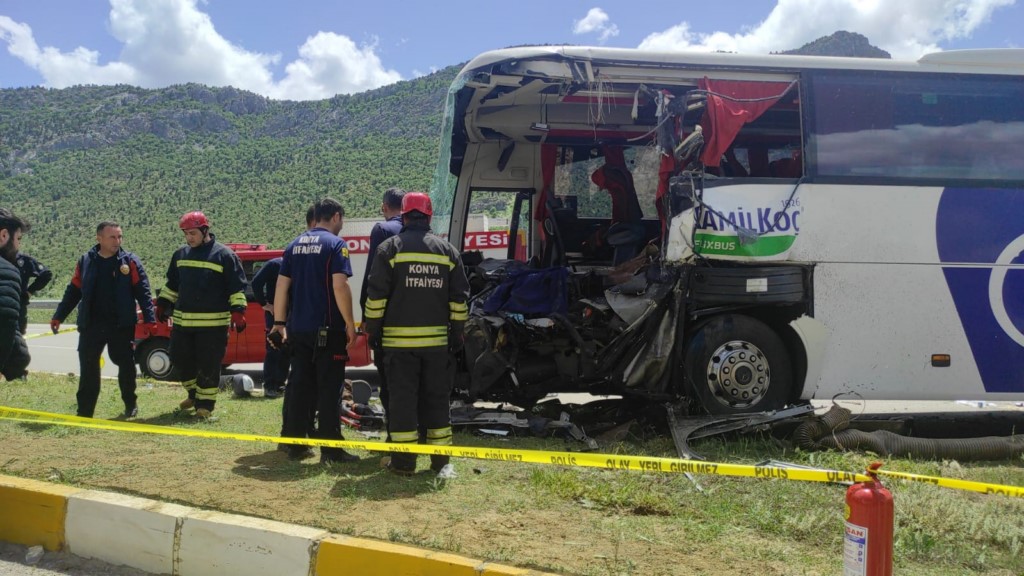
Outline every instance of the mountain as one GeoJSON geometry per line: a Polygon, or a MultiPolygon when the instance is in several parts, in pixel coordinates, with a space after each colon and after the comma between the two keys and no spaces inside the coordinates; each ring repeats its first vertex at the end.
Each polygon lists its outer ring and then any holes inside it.
{"type": "Polygon", "coordinates": [[[460,66],[451,66],[428,76],[363,93],[310,102],[274,101],[244,90],[188,84],[152,90],[128,86],[81,86],[64,89],[26,88],[0,90],[0,202],[33,224],[23,249],[54,269],[56,279],[45,295],[58,297],[78,256],[94,244],[96,223],[110,218],[125,227],[125,247],[140,254],[159,287],[171,253],[182,242],[176,219],[187,210],[202,209],[209,215],[220,240],[282,246],[304,227],[305,208],[316,198],[329,195],[341,201],[350,217],[376,216],[382,191],[391,186],[427,190],[437,159],[438,134],[446,93],[460,66]]]}
{"type": "Polygon", "coordinates": [[[819,38],[797,49],[781,52],[783,54],[819,56],[835,56],[891,59],[891,54],[872,45],[866,37],[860,34],[843,31],[838,31],[830,35],[819,38]]]}

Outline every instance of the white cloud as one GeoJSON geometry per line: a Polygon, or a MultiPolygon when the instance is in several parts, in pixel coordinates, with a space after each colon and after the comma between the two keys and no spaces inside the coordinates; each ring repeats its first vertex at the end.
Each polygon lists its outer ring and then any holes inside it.
{"type": "Polygon", "coordinates": [[[651,34],[641,42],[639,48],[655,50],[729,51],[743,53],[765,53],[795,48],[838,30],[861,33],[873,44],[889,52],[897,59],[916,59],[926,53],[939,51],[941,42],[970,36],[977,28],[989,20],[996,9],[1013,4],[1015,0],[902,0],[898,5],[878,0],[779,0],[765,21],[742,33],[715,32],[710,34],[694,34],[686,21],[662,31],[651,34]]]}
{"type": "Polygon", "coordinates": [[[321,31],[309,37],[299,49],[299,58],[285,65],[283,78],[275,80],[272,67],[280,62],[282,56],[249,51],[227,40],[218,33],[209,17],[197,7],[197,0],[111,0],[110,31],[123,44],[119,60],[100,65],[98,52],[81,47],[66,53],[52,47],[38,48],[29,26],[0,15],[0,39],[7,43],[9,52],[42,75],[47,86],[62,87],[78,84],[127,83],[144,87],[161,87],[178,83],[195,82],[215,86],[233,86],[275,98],[301,100],[326,98],[337,94],[363,91],[402,80],[398,71],[386,69],[375,52],[376,44],[358,46],[346,36],[321,31]]]}
{"type": "Polygon", "coordinates": [[[320,32],[306,40],[299,51],[300,59],[286,65],[286,77],[274,87],[275,97],[297,99],[299,94],[309,98],[326,98],[338,93],[352,93],[396,82],[402,78],[398,72],[384,69],[379,58],[374,52],[376,44],[359,47],[348,37],[328,32],[320,32]]]}
{"type": "Polygon", "coordinates": [[[47,81],[48,86],[61,88],[76,84],[97,84],[138,83],[134,68],[125,64],[117,62],[102,65],[98,63],[99,53],[80,46],[69,52],[63,52],[51,47],[39,48],[29,26],[16,22],[7,16],[0,16],[0,39],[8,44],[8,52],[29,66],[39,71],[47,81]]]}
{"type": "Polygon", "coordinates": [[[411,74],[413,78],[416,78],[428,75],[438,71],[442,68],[434,65],[430,65],[427,72],[417,69],[413,69],[411,74]]]}
{"type": "Polygon", "coordinates": [[[590,9],[587,14],[583,19],[574,21],[573,34],[580,35],[594,33],[599,33],[599,40],[603,42],[619,34],[619,28],[613,23],[609,23],[610,19],[608,15],[603,9],[595,7],[590,9]]]}

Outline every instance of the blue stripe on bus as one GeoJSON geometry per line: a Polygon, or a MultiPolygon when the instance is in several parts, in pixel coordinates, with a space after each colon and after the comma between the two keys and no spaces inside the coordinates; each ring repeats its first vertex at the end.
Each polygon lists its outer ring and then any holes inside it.
{"type": "MultiPolygon", "coordinates": [[[[1005,277],[989,268],[944,267],[943,272],[986,392],[1024,392],[1024,269],[1008,270],[1005,277]]],[[[938,205],[936,228],[938,253],[942,262],[986,264],[1024,264],[1024,242],[1024,189],[946,188],[938,205]]]]}

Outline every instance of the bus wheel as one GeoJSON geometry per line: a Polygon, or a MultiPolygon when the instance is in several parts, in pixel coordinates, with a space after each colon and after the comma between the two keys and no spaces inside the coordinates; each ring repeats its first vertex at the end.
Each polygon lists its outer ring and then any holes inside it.
{"type": "Polygon", "coordinates": [[[140,344],[136,352],[136,358],[141,371],[146,376],[158,380],[164,381],[169,380],[173,381],[178,379],[178,374],[171,360],[169,349],[169,340],[165,338],[149,338],[140,344]]]}
{"type": "Polygon", "coordinates": [[[697,398],[710,414],[736,414],[775,410],[783,407],[788,401],[792,388],[793,379],[791,361],[781,338],[767,324],[748,316],[730,314],[714,317],[699,328],[687,346],[684,362],[685,373],[697,398]]]}

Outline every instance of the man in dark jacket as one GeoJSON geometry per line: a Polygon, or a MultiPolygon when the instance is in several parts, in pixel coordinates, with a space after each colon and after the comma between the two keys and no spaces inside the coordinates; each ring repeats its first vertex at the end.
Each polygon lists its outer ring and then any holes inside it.
{"type": "Polygon", "coordinates": [[[22,289],[21,302],[22,306],[19,327],[22,334],[26,334],[27,324],[27,312],[30,298],[48,285],[52,278],[52,272],[34,258],[19,251],[15,264],[19,269],[21,275],[22,289]]]}
{"type": "Polygon", "coordinates": [[[368,258],[361,287],[360,299],[359,303],[364,319],[368,282],[373,262],[373,256],[380,245],[383,241],[398,234],[402,228],[402,218],[401,214],[402,200],[406,192],[398,187],[393,187],[386,190],[383,196],[381,212],[385,220],[375,223],[371,230],[368,252],[368,258]]]}
{"type": "MultiPolygon", "coordinates": [[[[253,277],[251,282],[253,295],[264,311],[266,333],[268,337],[274,321],[273,306],[277,279],[283,258],[277,257],[266,262],[253,277]]],[[[265,354],[263,366],[264,394],[265,398],[278,398],[281,394],[286,383],[289,366],[289,360],[285,351],[274,348],[268,339],[265,343],[265,354]]]]}
{"type": "Polygon", "coordinates": [[[77,327],[79,332],[78,352],[80,364],[80,378],[77,396],[78,405],[77,416],[92,418],[100,391],[100,358],[105,346],[112,362],[118,366],[118,382],[125,409],[122,417],[133,418],[138,416],[136,389],[137,382],[133,344],[137,320],[136,303],[142,311],[143,322],[156,323],[149,282],[141,261],[136,255],[121,248],[123,238],[122,229],[118,223],[104,220],[97,227],[97,244],[77,261],[74,273],[51,320],[51,329],[55,334],[74,307],[78,307],[77,327]]]}
{"type": "MultiPolygon", "coordinates": [[[[366,305],[366,330],[377,349],[382,347],[389,391],[388,430],[393,443],[424,443],[437,446],[446,446],[452,443],[450,408],[452,351],[460,350],[463,340],[463,327],[468,317],[468,282],[459,254],[453,246],[429,230],[432,211],[429,195],[411,191],[403,197],[402,215],[404,227],[399,234],[388,239],[376,251],[369,281],[366,305]]],[[[395,451],[386,465],[393,472],[407,476],[415,471],[416,454],[395,451]]],[[[431,469],[443,477],[453,476],[447,456],[431,455],[431,469]]]]}
{"type": "Polygon", "coordinates": [[[24,375],[30,359],[26,342],[18,329],[21,307],[21,276],[14,263],[20,248],[22,235],[29,230],[29,225],[6,209],[0,209],[0,372],[8,380],[19,378],[24,375]]]}
{"type": "Polygon", "coordinates": [[[241,262],[235,253],[217,241],[210,231],[210,222],[201,211],[193,211],[182,216],[179,225],[187,243],[173,254],[167,273],[167,281],[158,298],[158,319],[164,320],[173,306],[173,324],[170,347],[172,361],[179,368],[188,397],[179,404],[181,410],[195,409],[197,418],[209,418],[215,407],[223,358],[226,351],[229,325],[239,333],[246,328],[245,314],[247,306],[245,293],[246,277],[241,262]]]}
{"type": "MultiPolygon", "coordinates": [[[[381,208],[381,212],[384,217],[384,221],[376,223],[371,230],[367,261],[360,296],[360,306],[363,320],[366,321],[366,304],[368,289],[368,281],[373,264],[374,256],[379,246],[387,239],[398,234],[402,229],[402,200],[406,192],[399,188],[393,187],[386,190],[383,197],[381,208]]],[[[389,398],[383,362],[383,351],[377,347],[374,351],[374,363],[378,373],[380,388],[379,396],[386,415],[389,398]]]]}

